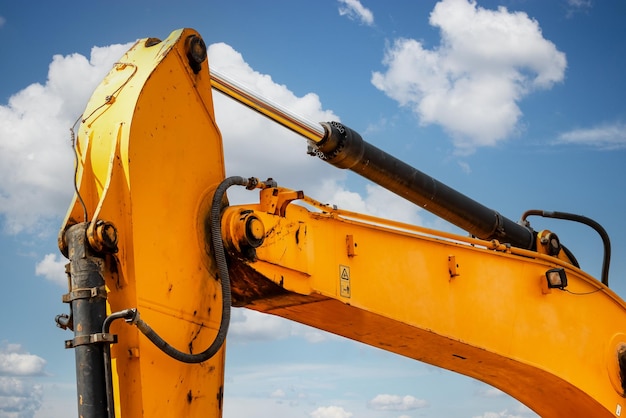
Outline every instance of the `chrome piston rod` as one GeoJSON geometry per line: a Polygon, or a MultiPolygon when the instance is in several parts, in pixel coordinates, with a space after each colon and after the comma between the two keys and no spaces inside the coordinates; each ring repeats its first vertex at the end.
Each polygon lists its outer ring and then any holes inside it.
{"type": "Polygon", "coordinates": [[[310,121],[270,100],[262,97],[244,85],[223,74],[218,70],[211,68],[210,73],[212,87],[229,97],[256,111],[308,139],[315,143],[320,142],[325,135],[325,130],[319,123],[310,121]]]}

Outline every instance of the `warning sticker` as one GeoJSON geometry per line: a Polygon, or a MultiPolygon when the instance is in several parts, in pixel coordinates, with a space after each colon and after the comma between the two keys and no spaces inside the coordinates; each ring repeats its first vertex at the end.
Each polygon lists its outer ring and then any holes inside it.
{"type": "Polygon", "coordinates": [[[340,288],[340,296],[350,298],[350,266],[339,265],[340,288]]]}

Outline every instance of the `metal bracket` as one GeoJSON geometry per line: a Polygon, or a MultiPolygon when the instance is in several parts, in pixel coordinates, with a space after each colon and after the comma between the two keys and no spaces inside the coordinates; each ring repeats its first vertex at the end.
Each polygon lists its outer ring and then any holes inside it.
{"type": "Polygon", "coordinates": [[[304,198],[304,191],[296,191],[284,188],[277,187],[275,188],[269,188],[263,189],[260,193],[260,202],[261,210],[265,212],[283,217],[285,216],[287,206],[294,200],[300,200],[304,198]]]}
{"type": "Polygon", "coordinates": [[[106,300],[107,296],[107,292],[105,286],[98,286],[100,287],[88,288],[82,288],[76,289],[62,296],[62,303],[69,303],[75,300],[80,299],[88,299],[100,297],[106,300]]]}
{"type": "Polygon", "coordinates": [[[68,349],[76,347],[82,345],[86,345],[100,343],[107,343],[112,344],[117,343],[117,335],[108,333],[98,333],[94,334],[75,337],[74,339],[65,341],[65,348],[68,349]]]}

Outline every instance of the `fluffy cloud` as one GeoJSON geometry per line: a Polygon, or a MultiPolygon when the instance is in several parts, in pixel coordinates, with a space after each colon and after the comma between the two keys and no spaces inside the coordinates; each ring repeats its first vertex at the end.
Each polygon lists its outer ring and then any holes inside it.
{"type": "Polygon", "coordinates": [[[343,209],[355,212],[364,213],[382,218],[391,219],[405,223],[423,225],[424,222],[420,215],[422,209],[409,201],[399,198],[391,192],[378,185],[368,184],[366,187],[366,194],[364,198],[360,194],[348,190],[338,185],[329,185],[327,189],[335,191],[326,199],[343,209]]]}
{"type": "Polygon", "coordinates": [[[342,16],[346,16],[353,20],[357,20],[361,23],[370,26],[374,25],[374,16],[372,12],[361,4],[359,0],[338,0],[340,5],[339,6],[339,14],[342,16]]]}
{"type": "Polygon", "coordinates": [[[593,7],[592,0],[567,0],[567,6],[566,17],[570,18],[574,16],[576,13],[580,12],[585,13],[589,11],[593,7]]]}
{"type": "Polygon", "coordinates": [[[43,390],[41,385],[33,384],[29,382],[12,377],[6,377],[2,376],[0,379],[0,416],[8,418],[32,418],[41,405],[43,396],[43,390]]]}
{"type": "Polygon", "coordinates": [[[350,412],[346,411],[343,407],[337,406],[330,406],[326,407],[319,407],[309,414],[313,418],[349,418],[354,415],[350,412]]]}
{"type": "Polygon", "coordinates": [[[58,254],[51,253],[44,256],[42,260],[36,264],[35,269],[36,275],[45,277],[47,279],[61,286],[67,286],[68,283],[65,271],[65,266],[68,261],[58,254]]]}
{"type": "Polygon", "coordinates": [[[275,316],[259,313],[251,310],[234,308],[231,314],[231,324],[229,328],[229,337],[232,342],[243,342],[282,339],[289,337],[291,334],[291,323],[281,318],[275,316]]]}
{"type": "Polygon", "coordinates": [[[5,344],[0,350],[0,376],[34,376],[43,374],[43,372],[46,362],[43,358],[24,352],[19,344],[5,344]]]}
{"type": "Polygon", "coordinates": [[[489,398],[500,397],[505,396],[504,392],[496,388],[485,385],[484,385],[477,391],[477,395],[481,397],[489,398]]]}
{"type": "Polygon", "coordinates": [[[275,389],[270,395],[271,398],[284,398],[286,395],[286,393],[281,389],[275,389]]]}
{"type": "Polygon", "coordinates": [[[471,418],[524,418],[524,416],[510,413],[506,410],[505,411],[497,412],[486,412],[482,415],[478,416],[474,416],[471,418]]]}
{"type": "Polygon", "coordinates": [[[299,337],[303,338],[310,343],[318,343],[333,338],[330,334],[275,316],[241,308],[233,308],[231,316],[231,324],[229,330],[229,341],[236,343],[245,343],[253,341],[257,341],[278,340],[290,337],[299,337]]]}
{"type": "Polygon", "coordinates": [[[409,39],[397,39],[386,51],[383,63],[387,68],[385,72],[374,72],[371,80],[374,85],[402,105],[411,107],[423,123],[440,125],[452,136],[458,152],[472,152],[476,147],[493,145],[513,134],[517,128],[521,113],[517,103],[533,90],[546,89],[563,80],[566,63],[565,55],[557,49],[553,43],[543,38],[538,22],[522,12],[509,12],[504,6],[494,10],[484,9],[471,0],[442,0],[433,9],[429,22],[440,30],[441,44],[432,49],[425,49],[420,41],[409,39]]]}
{"type": "Polygon", "coordinates": [[[626,123],[617,122],[617,123],[599,125],[594,127],[578,129],[560,134],[556,143],[563,144],[581,145],[588,146],[604,150],[613,150],[626,149],[626,123]]]}
{"type": "MultiPolygon", "coordinates": [[[[11,233],[34,232],[39,227],[56,228],[58,220],[65,212],[72,196],[73,154],[70,144],[69,129],[79,116],[92,91],[114,64],[131,45],[127,44],[92,48],[90,58],[77,54],[54,57],[49,67],[47,81],[43,84],[35,83],[14,94],[5,105],[0,105],[0,178],[4,179],[0,186],[0,219],[5,230],[11,233]]],[[[223,137],[226,168],[229,175],[255,176],[261,178],[273,177],[283,186],[303,190],[309,195],[325,203],[338,204],[332,200],[337,199],[349,206],[378,214],[382,213],[375,199],[381,193],[379,188],[369,188],[371,196],[350,195],[355,201],[350,203],[344,185],[347,173],[308,155],[306,141],[281,126],[268,120],[220,94],[215,94],[215,113],[223,137]]],[[[209,46],[210,63],[263,96],[312,121],[340,120],[334,113],[323,108],[318,96],[313,93],[298,97],[285,86],[277,83],[269,76],[253,70],[238,52],[222,43],[209,46]]],[[[64,286],[63,259],[49,253],[36,265],[36,273],[64,286]]],[[[386,194],[386,207],[406,208],[408,212],[396,211],[393,215],[403,220],[418,219],[414,208],[395,195],[386,194]],[[397,200],[397,205],[389,204],[397,200]]],[[[228,192],[232,203],[257,200],[257,195],[244,190],[228,192]]],[[[311,339],[320,337],[312,334],[311,339]]]]}
{"type": "Polygon", "coordinates": [[[43,374],[46,361],[41,357],[24,352],[19,344],[4,344],[0,349],[0,417],[32,418],[41,405],[43,394],[42,386],[31,382],[27,377],[34,376],[39,376],[43,374]]]}
{"type": "Polygon", "coordinates": [[[379,394],[367,403],[369,407],[376,410],[397,411],[404,411],[417,409],[426,407],[428,406],[428,402],[424,400],[416,398],[410,395],[403,396],[386,394],[379,394]]]}
{"type": "MultiPolygon", "coordinates": [[[[253,176],[261,178],[273,177],[281,186],[300,189],[312,196],[329,193],[321,185],[320,179],[330,179],[341,183],[345,177],[345,173],[306,154],[307,141],[283,127],[249,110],[240,104],[221,94],[214,94],[215,114],[222,133],[227,175],[253,176]]],[[[311,121],[322,121],[339,120],[331,111],[324,110],[318,96],[312,92],[300,97],[296,96],[285,86],[277,83],[268,75],[257,72],[246,63],[242,55],[226,44],[219,43],[209,46],[208,50],[210,65],[234,79],[259,95],[311,121]]],[[[247,200],[256,199],[256,194],[244,193],[247,200]]],[[[237,195],[236,190],[228,195],[237,195]]]]}
{"type": "Polygon", "coordinates": [[[127,50],[129,45],[114,45],[103,48],[93,48],[89,59],[79,54],[63,56],[55,55],[49,67],[46,84],[32,84],[9,98],[8,105],[0,105],[0,176],[3,180],[0,186],[0,217],[4,217],[4,226],[11,234],[26,230],[32,230],[46,220],[62,215],[68,206],[72,192],[73,154],[70,144],[69,128],[79,116],[93,89],[109,70],[114,62],[127,50]]]}
{"type": "MultiPolygon", "coordinates": [[[[346,173],[306,154],[306,141],[284,128],[248,110],[239,104],[221,94],[214,94],[215,114],[222,133],[227,174],[264,178],[272,177],[282,186],[300,190],[317,200],[337,205],[342,208],[409,222],[419,222],[419,210],[399,197],[376,186],[367,186],[365,196],[345,191],[346,173]],[[383,203],[386,209],[392,206],[398,208],[392,215],[382,208],[383,203]]],[[[246,63],[242,55],[226,44],[218,43],[210,46],[208,52],[211,66],[228,75],[258,94],[311,121],[324,121],[341,120],[332,111],[324,109],[317,94],[309,93],[301,97],[295,96],[286,86],[278,84],[268,75],[257,72],[246,63]]],[[[256,199],[256,195],[244,190],[229,190],[229,197],[234,204],[256,199]]]]}
{"type": "Polygon", "coordinates": [[[576,8],[587,8],[592,6],[592,4],[590,0],[567,0],[567,2],[568,6],[576,8]]]}

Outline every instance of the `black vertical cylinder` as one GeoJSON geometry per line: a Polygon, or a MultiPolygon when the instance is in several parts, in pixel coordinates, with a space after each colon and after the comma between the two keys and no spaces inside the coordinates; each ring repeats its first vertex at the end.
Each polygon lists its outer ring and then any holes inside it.
{"type": "Polygon", "coordinates": [[[73,317],[74,335],[72,342],[75,352],[77,383],[78,416],[82,418],[106,418],[107,414],[106,403],[106,393],[103,357],[103,344],[93,342],[91,336],[102,333],[102,327],[106,314],[106,300],[101,294],[104,284],[103,270],[104,260],[92,254],[85,234],[89,223],[81,223],[72,226],[66,231],[65,235],[70,263],[70,283],[71,309],[73,317]]]}

